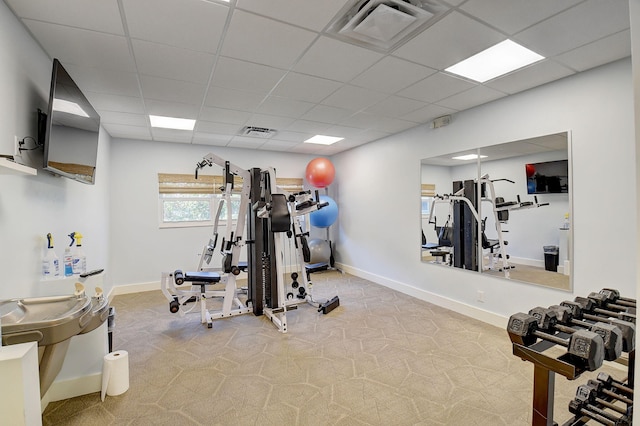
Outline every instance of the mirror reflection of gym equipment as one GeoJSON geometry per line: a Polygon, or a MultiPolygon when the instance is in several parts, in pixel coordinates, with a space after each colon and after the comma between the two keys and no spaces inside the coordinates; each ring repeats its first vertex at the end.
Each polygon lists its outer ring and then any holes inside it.
{"type": "Polygon", "coordinates": [[[422,230],[421,258],[424,263],[485,273],[498,277],[567,290],[571,290],[571,212],[569,131],[556,134],[447,154],[421,160],[422,186],[421,190],[422,230]]]}

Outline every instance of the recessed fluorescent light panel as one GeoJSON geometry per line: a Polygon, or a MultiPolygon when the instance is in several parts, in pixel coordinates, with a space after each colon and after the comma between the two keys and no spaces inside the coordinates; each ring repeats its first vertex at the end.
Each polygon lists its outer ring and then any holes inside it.
{"type": "Polygon", "coordinates": [[[505,40],[444,70],[446,71],[482,83],[497,77],[544,59],[544,57],[510,40],[505,40]]]}
{"type": "Polygon", "coordinates": [[[336,137],[320,135],[317,135],[303,142],[308,143],[310,143],[326,145],[330,145],[343,139],[345,138],[340,137],[336,137]]]}
{"type": "Polygon", "coordinates": [[[152,127],[161,128],[175,129],[180,130],[193,130],[196,120],[179,118],[170,117],[162,116],[149,115],[150,121],[152,127]]]}
{"type": "Polygon", "coordinates": [[[476,159],[481,158],[487,158],[487,156],[485,155],[480,155],[479,158],[477,154],[468,154],[466,155],[452,157],[452,159],[457,160],[467,161],[476,159]]]}

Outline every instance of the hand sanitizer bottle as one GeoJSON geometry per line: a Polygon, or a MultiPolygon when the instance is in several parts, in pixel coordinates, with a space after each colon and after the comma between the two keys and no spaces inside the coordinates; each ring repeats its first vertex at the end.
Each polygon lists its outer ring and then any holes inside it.
{"type": "Polygon", "coordinates": [[[68,277],[73,275],[73,259],[72,248],[74,244],[75,240],[75,233],[73,232],[68,236],[72,239],[70,245],[65,248],[63,261],[64,265],[64,275],[68,277]]]}

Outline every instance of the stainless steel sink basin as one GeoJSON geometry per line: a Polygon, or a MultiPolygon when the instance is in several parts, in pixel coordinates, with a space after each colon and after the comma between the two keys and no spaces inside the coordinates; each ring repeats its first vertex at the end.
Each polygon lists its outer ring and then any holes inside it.
{"type": "Polygon", "coordinates": [[[91,299],[91,316],[86,326],[79,334],[83,334],[88,333],[94,330],[104,323],[107,319],[109,314],[109,308],[108,299],[102,294],[102,290],[100,288],[96,288],[96,294],[91,299]]]}
{"type": "Polygon", "coordinates": [[[91,299],[82,293],[82,296],[70,296],[31,298],[0,302],[0,322],[2,326],[2,339],[4,346],[32,341],[37,341],[39,346],[44,346],[58,343],[80,333],[91,319],[91,299]]]}
{"type": "Polygon", "coordinates": [[[39,361],[41,396],[45,394],[61,369],[70,341],[71,337],[92,331],[101,325],[108,317],[108,299],[103,296],[101,288],[93,298],[86,296],[83,284],[77,283],[75,293],[68,296],[59,296],[17,299],[0,301],[0,320],[3,346],[29,342],[37,342],[39,351],[39,361]]]}

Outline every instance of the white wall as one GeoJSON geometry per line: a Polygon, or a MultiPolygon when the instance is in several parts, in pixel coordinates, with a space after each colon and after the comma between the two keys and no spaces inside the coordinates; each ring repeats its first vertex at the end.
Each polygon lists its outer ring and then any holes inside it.
{"type": "Polygon", "coordinates": [[[437,129],[422,126],[334,156],[339,196],[337,203],[341,206],[336,258],[347,270],[422,297],[475,313],[484,311],[504,317],[540,304],[545,306],[608,286],[616,286],[624,294],[635,294],[637,267],[635,158],[632,93],[631,62],[627,59],[592,70],[457,114],[449,126],[437,129]],[[575,254],[572,294],[566,292],[420,263],[418,250],[420,221],[418,191],[421,177],[420,158],[554,133],[572,131],[573,149],[573,223],[575,254]],[[476,302],[477,290],[485,291],[485,303],[476,302]]]}
{"type": "MultiPolygon", "coordinates": [[[[196,164],[207,154],[211,152],[244,169],[274,167],[279,177],[303,178],[307,163],[316,156],[277,152],[239,149],[211,146],[153,142],[134,140],[114,139],[112,146],[111,198],[112,264],[114,285],[145,284],[158,283],[162,272],[178,269],[195,269],[198,264],[203,245],[207,243],[213,232],[213,227],[171,228],[159,229],[158,173],[194,173],[196,164]]],[[[202,169],[201,174],[221,174],[222,168],[215,166],[202,169]]],[[[211,261],[211,266],[220,267],[219,255],[211,261]]],[[[219,252],[221,242],[220,238],[215,252],[219,252]]]]}
{"type": "MultiPolygon", "coordinates": [[[[636,176],[636,188],[640,188],[640,0],[629,0],[630,10],[632,58],[634,101],[635,146],[636,176]]],[[[636,243],[640,245],[640,217],[636,216],[636,243]]],[[[636,274],[636,298],[640,298],[640,274],[636,274]]],[[[636,384],[640,379],[640,369],[635,369],[635,378],[636,384]]],[[[640,264],[640,251],[636,251],[636,264],[640,264]]],[[[640,211],[640,197],[637,197],[636,204],[637,211],[640,211]]]]}
{"type": "MultiPolygon", "coordinates": [[[[10,175],[0,174],[0,268],[3,277],[0,289],[0,299],[45,295],[63,290],[57,285],[41,281],[41,261],[46,245],[46,234],[52,232],[58,256],[62,257],[68,234],[73,231],[81,232],[85,237],[83,243],[89,269],[106,268],[108,263],[109,232],[108,207],[109,184],[110,136],[101,131],[99,145],[96,185],[89,186],[64,178],[59,178],[41,170],[42,164],[42,150],[23,154],[24,162],[38,168],[38,176],[10,175]]],[[[45,110],[48,103],[52,61],[33,40],[4,3],[0,2],[0,97],[0,154],[13,154],[14,137],[37,136],[36,128],[37,108],[45,110]]],[[[110,281],[105,278],[105,290],[109,291],[110,281]]],[[[74,289],[71,285],[67,293],[72,293],[74,289]]]]}

